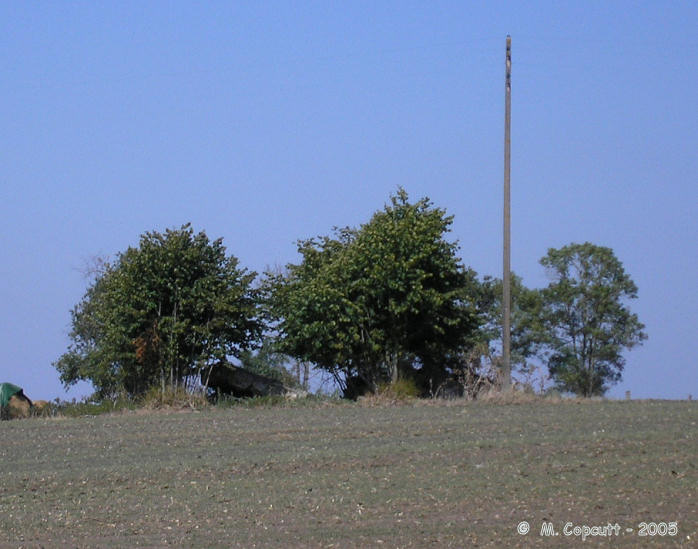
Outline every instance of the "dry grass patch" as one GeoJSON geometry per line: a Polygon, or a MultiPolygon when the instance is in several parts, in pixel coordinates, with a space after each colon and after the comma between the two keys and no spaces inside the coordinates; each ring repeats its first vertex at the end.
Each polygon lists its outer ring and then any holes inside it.
{"type": "Polygon", "coordinates": [[[183,387],[166,387],[164,390],[155,386],[148,390],[140,400],[141,406],[147,410],[174,409],[186,409],[199,410],[209,406],[208,400],[202,391],[190,391],[183,387]]]}

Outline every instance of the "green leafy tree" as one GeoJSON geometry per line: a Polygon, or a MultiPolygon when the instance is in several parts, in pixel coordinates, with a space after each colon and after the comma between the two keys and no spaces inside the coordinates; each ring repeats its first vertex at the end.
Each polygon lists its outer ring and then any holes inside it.
{"type": "MultiPolygon", "coordinates": [[[[511,360],[513,369],[525,374],[529,374],[532,366],[530,361],[539,357],[546,338],[542,330],[541,317],[542,300],[540,291],[527,288],[520,277],[512,273],[511,283],[511,360]]],[[[501,352],[502,332],[502,306],[503,288],[501,279],[485,277],[481,287],[481,299],[480,306],[485,319],[481,331],[483,339],[490,347],[488,352],[501,352]]]]}
{"type": "Polygon", "coordinates": [[[561,389],[585,396],[604,394],[610,385],[620,381],[625,362],[622,352],[640,344],[647,338],[643,325],[627,305],[628,300],[637,299],[637,288],[610,248],[585,243],[568,245],[560,249],[550,249],[541,262],[553,280],[542,292],[541,322],[548,338],[546,344],[549,351],[548,366],[550,373],[561,389]]]}
{"type": "Polygon", "coordinates": [[[82,300],[72,311],[71,346],[54,364],[66,386],[81,380],[91,381],[101,395],[122,391],[132,395],[141,394],[154,385],[175,387],[194,377],[203,365],[230,355],[237,355],[258,339],[262,329],[257,310],[258,295],[251,285],[256,275],[238,267],[238,259],[227,256],[221,239],[211,242],[203,231],[195,235],[189,224],[175,230],[168,230],[164,233],[150,232],[141,236],[139,248],[128,248],[113,262],[103,264],[82,300]]]}
{"type": "Polygon", "coordinates": [[[308,361],[333,374],[345,391],[354,380],[373,391],[383,382],[393,383],[400,377],[413,377],[422,384],[438,382],[458,359],[458,354],[473,344],[479,321],[476,305],[478,284],[473,271],[462,266],[456,256],[457,244],[447,242],[443,236],[450,230],[452,219],[425,198],[413,204],[404,190],[400,188],[389,204],[358,229],[335,229],[334,237],[326,236],[299,242],[298,250],[302,258],[301,264],[289,264],[284,273],[267,274],[267,292],[270,316],[277,323],[279,350],[301,361],[308,361]]]}
{"type": "Polygon", "coordinates": [[[298,381],[286,366],[289,364],[289,357],[277,351],[275,343],[272,338],[265,338],[257,351],[249,350],[242,351],[239,356],[240,366],[252,372],[280,381],[288,387],[295,387],[299,385],[298,381]]]}

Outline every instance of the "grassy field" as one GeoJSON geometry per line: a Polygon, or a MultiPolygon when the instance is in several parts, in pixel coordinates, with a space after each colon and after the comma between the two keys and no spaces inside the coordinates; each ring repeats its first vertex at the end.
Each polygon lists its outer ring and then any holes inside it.
{"type": "Polygon", "coordinates": [[[586,538],[586,546],[633,547],[698,546],[698,404],[694,402],[638,401],[507,404],[474,403],[372,407],[350,404],[260,408],[211,408],[198,412],[139,412],[76,418],[34,418],[0,423],[3,440],[0,452],[0,547],[292,547],[578,547],[582,540],[573,527],[620,524],[618,536],[586,538]],[[665,527],[645,526],[646,537],[639,536],[642,523],[678,523],[676,535],[659,535],[665,527]],[[551,522],[558,536],[541,536],[541,526],[551,522]],[[516,532],[522,520],[531,526],[527,536],[516,532]]]}

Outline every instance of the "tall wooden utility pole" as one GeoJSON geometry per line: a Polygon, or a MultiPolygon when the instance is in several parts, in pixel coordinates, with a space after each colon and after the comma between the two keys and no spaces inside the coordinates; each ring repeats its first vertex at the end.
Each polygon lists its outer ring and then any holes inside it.
{"type": "Polygon", "coordinates": [[[510,137],[511,115],[511,37],[507,34],[506,43],[506,66],[505,89],[505,126],[504,149],[504,200],[503,223],[503,265],[502,328],[502,344],[503,362],[502,369],[504,389],[509,389],[511,382],[511,283],[510,278],[511,268],[510,264],[511,248],[510,227],[511,223],[510,214],[510,137]]]}

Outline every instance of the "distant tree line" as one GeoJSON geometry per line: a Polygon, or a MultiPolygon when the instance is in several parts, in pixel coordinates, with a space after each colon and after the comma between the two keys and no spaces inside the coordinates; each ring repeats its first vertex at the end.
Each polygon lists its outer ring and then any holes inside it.
{"type": "MultiPolygon", "coordinates": [[[[358,228],[335,229],[331,235],[298,241],[299,262],[260,275],[243,269],[235,257],[227,254],[221,238],[211,242],[204,232],[195,234],[191,225],[142,235],[139,243],[98,266],[82,300],[71,310],[71,345],[54,364],[66,386],[81,380],[90,381],[102,397],[122,392],[134,397],[154,388],[180,387],[198,383],[202,370],[234,356],[246,368],[291,383],[288,363],[295,363],[297,373],[311,365],[331,375],[347,397],[409,380],[422,396],[438,394],[440,389],[457,381],[467,393],[486,380],[490,386],[498,384],[498,346],[501,339],[501,281],[487,276],[481,279],[457,257],[458,244],[447,240],[453,218],[426,198],[413,203],[401,188],[384,207],[358,228]]],[[[611,249],[584,242],[550,250],[541,261],[551,283],[541,290],[526,288],[519,277],[512,276],[512,349],[514,370],[526,375],[535,363],[545,366],[557,389],[586,396],[599,395],[621,379],[625,363],[623,352],[641,343],[647,337],[637,315],[629,311],[628,302],[637,297],[637,288],[611,249]]]]}

